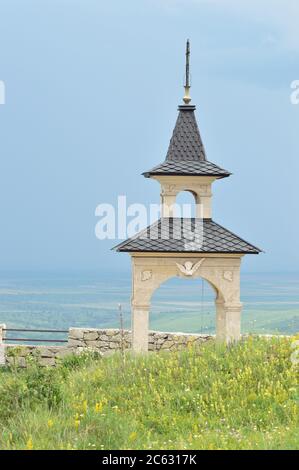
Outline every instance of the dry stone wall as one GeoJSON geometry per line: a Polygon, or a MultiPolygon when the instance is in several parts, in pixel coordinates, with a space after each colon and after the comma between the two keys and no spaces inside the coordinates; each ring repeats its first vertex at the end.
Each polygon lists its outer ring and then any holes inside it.
{"type": "MultiPolygon", "coordinates": [[[[40,365],[55,367],[60,360],[70,354],[78,354],[84,351],[92,350],[104,355],[113,353],[114,351],[123,349],[130,350],[132,343],[132,333],[128,330],[121,331],[118,329],[93,329],[71,328],[69,331],[67,346],[48,346],[18,345],[6,344],[0,341],[0,352],[4,359],[0,363],[19,367],[26,367],[32,358],[36,358],[40,365]]],[[[214,338],[212,335],[203,335],[150,331],[149,336],[149,351],[171,351],[187,347],[193,344],[199,345],[214,338]]]]}
{"type": "Polygon", "coordinates": [[[5,345],[4,350],[5,362],[7,365],[21,367],[26,367],[31,358],[35,358],[41,366],[56,366],[59,361],[64,357],[73,353],[73,352],[69,347],[53,346],[27,346],[5,345]]]}
{"type": "MultiPolygon", "coordinates": [[[[131,331],[125,329],[122,333],[119,329],[87,329],[73,328],[69,330],[69,346],[80,350],[89,349],[94,349],[104,353],[119,349],[131,349],[132,337],[131,331]]],[[[172,350],[185,347],[191,344],[201,344],[213,338],[213,335],[207,335],[191,334],[149,331],[149,351],[172,350]]]]}

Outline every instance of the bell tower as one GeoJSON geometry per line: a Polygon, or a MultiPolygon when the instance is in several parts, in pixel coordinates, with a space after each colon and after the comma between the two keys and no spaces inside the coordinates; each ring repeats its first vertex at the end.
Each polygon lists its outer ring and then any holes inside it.
{"type": "Polygon", "coordinates": [[[258,254],[261,250],[215,222],[212,217],[212,184],[215,180],[228,177],[230,173],[207,159],[195,115],[195,106],[190,104],[190,44],[187,40],[186,55],[186,69],[185,92],[182,105],[178,108],[179,113],[164,162],[143,173],[144,177],[156,180],[161,186],[162,217],[146,229],[115,247],[118,252],[128,252],[132,259],[132,318],[133,350],[141,352],[148,351],[148,329],[150,305],[152,294],[162,283],[175,276],[186,278],[203,278],[211,285],[215,292],[216,316],[216,337],[218,341],[228,343],[239,340],[241,331],[240,273],[241,259],[246,254],[258,254]],[[174,218],[174,206],[177,195],[182,191],[188,191],[193,194],[196,205],[196,218],[174,218]]]}

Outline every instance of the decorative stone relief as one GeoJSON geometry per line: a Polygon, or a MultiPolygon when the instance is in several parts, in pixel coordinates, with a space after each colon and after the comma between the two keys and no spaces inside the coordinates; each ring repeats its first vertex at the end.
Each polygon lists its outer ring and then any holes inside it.
{"type": "Polygon", "coordinates": [[[200,185],[199,188],[201,193],[202,193],[206,194],[208,191],[208,186],[206,185],[200,185]]]}
{"type": "Polygon", "coordinates": [[[177,266],[182,273],[186,276],[193,276],[197,270],[198,270],[205,258],[204,258],[195,263],[195,264],[190,261],[187,261],[182,265],[178,263],[176,263],[177,266]]]}
{"type": "Polygon", "coordinates": [[[152,271],[150,270],[144,270],[146,271],[142,271],[141,275],[141,279],[142,281],[146,281],[152,278],[152,271]]]}
{"type": "Polygon", "coordinates": [[[233,281],[233,272],[231,271],[224,271],[223,274],[223,278],[228,281],[231,282],[233,281]]]}

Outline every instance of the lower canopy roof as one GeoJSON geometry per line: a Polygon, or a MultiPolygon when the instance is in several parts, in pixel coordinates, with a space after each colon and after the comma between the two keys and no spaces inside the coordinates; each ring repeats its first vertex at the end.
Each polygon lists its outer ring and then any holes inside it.
{"type": "Polygon", "coordinates": [[[177,253],[220,253],[249,254],[259,254],[261,250],[210,219],[182,218],[162,218],[157,221],[133,237],[112,248],[119,252],[154,252],[177,253]]]}
{"type": "Polygon", "coordinates": [[[165,162],[155,167],[148,171],[143,173],[145,177],[149,178],[156,175],[167,175],[204,176],[213,176],[219,178],[229,177],[231,173],[223,169],[215,164],[210,162],[206,160],[202,161],[198,160],[186,160],[182,161],[166,160],[165,162]]]}

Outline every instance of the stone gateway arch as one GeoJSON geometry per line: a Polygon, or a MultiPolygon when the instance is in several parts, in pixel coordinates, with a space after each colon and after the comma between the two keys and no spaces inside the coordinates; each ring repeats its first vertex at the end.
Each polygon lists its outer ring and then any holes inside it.
{"type": "Polygon", "coordinates": [[[172,277],[195,278],[201,277],[211,285],[215,292],[216,314],[216,340],[227,343],[239,340],[242,305],[240,301],[240,267],[242,257],[246,254],[257,254],[262,251],[212,220],[212,184],[217,180],[230,176],[229,172],[207,160],[195,115],[195,106],[190,105],[189,66],[189,43],[187,43],[186,62],[186,80],[184,102],[178,109],[179,113],[169,146],[165,161],[144,173],[144,177],[156,180],[160,185],[162,217],[146,229],[115,247],[118,252],[128,252],[132,257],[132,318],[133,350],[141,352],[148,351],[148,332],[150,304],[153,293],[162,284],[172,277]],[[196,206],[196,213],[194,218],[175,217],[175,204],[177,195],[184,190],[193,193],[196,206]]]}

